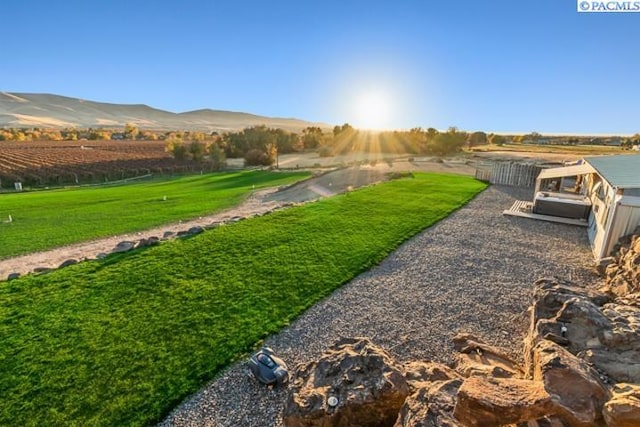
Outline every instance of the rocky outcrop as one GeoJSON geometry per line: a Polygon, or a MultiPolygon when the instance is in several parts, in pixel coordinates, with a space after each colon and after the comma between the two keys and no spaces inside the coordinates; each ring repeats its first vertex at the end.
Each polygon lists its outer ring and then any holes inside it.
{"type": "Polygon", "coordinates": [[[607,266],[604,273],[605,279],[604,291],[615,297],[623,297],[631,294],[640,292],[640,226],[635,231],[633,235],[623,237],[619,243],[617,253],[613,262],[607,266]]]}
{"type": "Polygon", "coordinates": [[[402,407],[399,414],[394,427],[422,427],[433,426],[456,427],[464,427],[464,424],[457,420],[453,414],[459,389],[463,383],[462,379],[452,379],[450,380],[439,380],[429,383],[423,383],[423,386],[408,397],[402,407]]]}
{"type": "Polygon", "coordinates": [[[542,279],[534,284],[530,329],[525,340],[523,366],[510,357],[509,353],[468,334],[459,334],[452,339],[457,353],[453,367],[426,361],[414,361],[399,365],[384,351],[365,339],[344,339],[335,344],[319,361],[300,367],[294,377],[284,416],[286,426],[356,426],[391,425],[395,427],[458,426],[514,426],[621,427],[640,426],[640,299],[638,293],[613,298],[611,294],[583,287],[571,282],[554,279],[542,279]],[[393,410],[397,417],[393,425],[393,410]],[[330,405],[331,396],[337,399],[330,405]]]}
{"type": "Polygon", "coordinates": [[[286,427],[371,426],[393,426],[401,407],[409,394],[409,386],[399,365],[391,358],[389,354],[365,338],[346,338],[338,341],[317,361],[298,367],[292,379],[283,417],[284,423],[286,427]]]}
{"type": "Polygon", "coordinates": [[[464,381],[458,392],[454,412],[454,416],[466,426],[488,427],[519,423],[538,419],[546,416],[555,414],[557,409],[552,397],[547,391],[543,382],[511,378],[497,378],[489,376],[471,376],[464,381]]]}
{"type": "Polygon", "coordinates": [[[603,415],[608,426],[625,427],[637,427],[640,423],[640,385],[634,384],[621,383],[616,385],[613,391],[613,396],[604,406],[603,415]]]}
{"type": "Polygon", "coordinates": [[[572,354],[579,355],[588,363],[597,367],[602,373],[604,382],[627,382],[640,383],[640,366],[637,362],[640,351],[640,302],[639,295],[635,294],[617,298],[611,301],[609,296],[599,292],[585,289],[563,281],[543,279],[534,284],[534,296],[535,300],[531,316],[531,326],[525,347],[526,372],[532,376],[535,363],[532,359],[536,353],[533,349],[539,342],[550,341],[563,347],[572,354]]]}
{"type": "Polygon", "coordinates": [[[542,383],[546,392],[550,394],[553,408],[552,414],[557,414],[571,426],[598,426],[602,424],[602,407],[609,397],[609,393],[605,386],[599,379],[598,373],[585,362],[553,342],[546,340],[542,340],[533,349],[533,361],[534,367],[533,380],[542,383]]]}
{"type": "Polygon", "coordinates": [[[455,368],[459,372],[465,377],[478,376],[488,376],[498,378],[522,378],[523,374],[523,369],[502,350],[487,344],[468,334],[458,334],[453,340],[455,348],[458,352],[455,368]]]}

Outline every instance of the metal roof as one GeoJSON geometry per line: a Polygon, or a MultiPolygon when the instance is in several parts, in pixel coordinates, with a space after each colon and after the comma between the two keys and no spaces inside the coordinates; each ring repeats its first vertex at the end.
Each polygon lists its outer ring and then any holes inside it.
{"type": "Polygon", "coordinates": [[[640,154],[629,154],[627,155],[601,156],[593,157],[585,157],[585,162],[593,166],[597,173],[601,176],[614,187],[623,189],[628,188],[640,188],[640,154]]]}
{"type": "Polygon", "coordinates": [[[590,165],[582,163],[584,164],[563,167],[551,168],[542,170],[538,176],[538,179],[544,179],[561,177],[572,176],[580,175],[594,172],[594,168],[590,165]]]}

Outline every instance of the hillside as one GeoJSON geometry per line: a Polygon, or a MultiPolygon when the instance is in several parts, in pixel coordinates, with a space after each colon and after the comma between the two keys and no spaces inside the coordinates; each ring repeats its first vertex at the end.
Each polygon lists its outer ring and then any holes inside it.
{"type": "Polygon", "coordinates": [[[308,126],[330,127],[329,125],[290,118],[272,118],[245,113],[206,109],[180,113],[175,113],[158,109],[142,104],[115,104],[98,102],[49,94],[9,93],[0,91],[0,127],[35,127],[54,128],[75,127],[79,128],[100,127],[122,127],[127,123],[132,123],[143,129],[164,130],[177,130],[218,131],[240,130],[249,126],[262,125],[298,132],[308,126]]]}

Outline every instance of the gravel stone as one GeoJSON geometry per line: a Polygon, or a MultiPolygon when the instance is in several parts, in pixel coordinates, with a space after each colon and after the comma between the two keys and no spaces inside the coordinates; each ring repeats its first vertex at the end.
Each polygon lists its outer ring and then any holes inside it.
{"type": "MultiPolygon", "coordinates": [[[[589,284],[598,282],[585,228],[502,215],[515,199],[532,200],[532,191],[510,187],[492,186],[449,217],[409,240],[380,264],[351,281],[311,308],[280,333],[265,340],[291,368],[318,358],[337,338],[365,336],[388,351],[400,362],[412,360],[430,360],[446,363],[453,361],[454,351],[452,339],[457,332],[469,332],[494,345],[505,347],[520,361],[522,341],[528,322],[527,308],[531,301],[532,284],[538,278],[555,276],[589,284]]],[[[265,387],[249,377],[246,361],[241,361],[226,369],[200,391],[186,400],[161,422],[159,426],[282,426],[282,412],[287,389],[265,387]]]]}

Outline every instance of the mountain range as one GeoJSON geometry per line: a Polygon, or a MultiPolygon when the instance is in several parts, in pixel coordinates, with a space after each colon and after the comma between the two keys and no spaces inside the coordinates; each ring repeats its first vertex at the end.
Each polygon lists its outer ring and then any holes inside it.
{"type": "Polygon", "coordinates": [[[204,109],[180,113],[175,113],[158,109],[142,104],[116,104],[99,102],[51,94],[17,93],[0,92],[0,127],[53,128],[123,128],[127,123],[131,123],[142,129],[155,130],[186,130],[212,132],[236,131],[252,126],[263,125],[295,132],[299,132],[307,126],[318,126],[322,128],[330,128],[327,124],[310,122],[292,118],[273,118],[246,113],[220,110],[204,109]]]}

